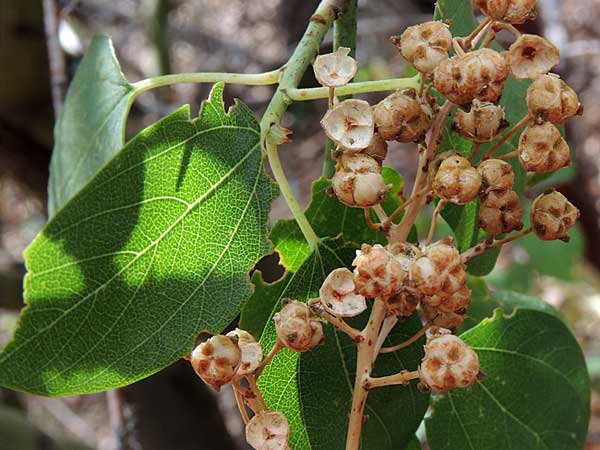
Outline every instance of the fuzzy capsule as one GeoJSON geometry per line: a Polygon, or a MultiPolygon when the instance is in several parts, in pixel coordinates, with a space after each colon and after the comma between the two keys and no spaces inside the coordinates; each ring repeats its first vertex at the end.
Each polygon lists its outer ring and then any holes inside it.
{"type": "Polygon", "coordinates": [[[494,50],[484,48],[461,55],[455,56],[440,63],[434,70],[434,86],[442,95],[452,102],[459,105],[469,104],[475,99],[488,102],[496,102],[500,97],[509,74],[509,68],[503,56],[494,50]]]}
{"type": "Polygon", "coordinates": [[[521,164],[526,171],[540,173],[553,172],[570,164],[570,150],[567,143],[556,126],[549,122],[545,122],[539,125],[531,125],[526,128],[521,135],[519,140],[518,153],[519,159],[521,164]]]}
{"type": "Polygon", "coordinates": [[[464,285],[450,295],[437,295],[427,296],[422,299],[423,303],[435,308],[444,313],[453,313],[459,311],[465,310],[468,306],[470,302],[470,296],[471,292],[466,285],[464,285]]]}
{"type": "Polygon", "coordinates": [[[442,22],[436,21],[429,21],[413,26],[407,28],[400,37],[393,37],[392,41],[398,48],[403,57],[421,73],[431,73],[436,66],[441,62],[447,59],[452,45],[452,37],[448,25],[442,22]]]}
{"type": "Polygon", "coordinates": [[[361,152],[364,155],[372,158],[377,161],[381,166],[387,155],[388,145],[386,141],[382,138],[378,132],[374,132],[372,140],[368,147],[361,152]]]}
{"type": "Polygon", "coordinates": [[[339,317],[353,317],[358,315],[367,309],[365,297],[357,293],[352,272],[346,268],[339,268],[332,271],[325,280],[322,285],[319,292],[320,298],[335,315],[339,317]]]}
{"type": "Polygon", "coordinates": [[[510,47],[507,54],[507,59],[511,72],[516,79],[534,79],[549,72],[555,66],[560,62],[560,53],[557,47],[545,39],[537,35],[525,34],[517,39],[510,47]]]}
{"type": "Polygon", "coordinates": [[[458,387],[465,388],[475,383],[480,372],[479,358],[473,349],[456,336],[449,334],[443,334],[429,338],[425,346],[425,355],[419,368],[421,383],[424,387],[435,389],[438,393],[443,393],[458,387]]]}
{"type": "Polygon", "coordinates": [[[487,203],[482,202],[479,212],[478,221],[479,226],[485,231],[494,236],[496,235],[503,234],[522,229],[523,225],[522,221],[523,215],[523,210],[520,204],[518,195],[513,191],[506,191],[500,194],[495,193],[487,198],[487,203]]]}
{"type": "Polygon", "coordinates": [[[245,375],[254,372],[259,366],[262,360],[263,354],[261,345],[257,342],[251,334],[244,330],[237,328],[225,335],[234,341],[236,341],[241,353],[240,363],[235,375],[245,375]]]}
{"type": "Polygon", "coordinates": [[[535,199],[531,208],[531,222],[533,230],[540,240],[553,240],[558,239],[568,241],[568,231],[576,222],[580,214],[578,209],[563,195],[555,190],[551,192],[542,194],[535,199]]]}
{"type": "Polygon", "coordinates": [[[452,203],[459,204],[465,204],[477,198],[480,190],[482,181],[480,175],[476,169],[472,167],[470,163],[466,158],[459,156],[450,156],[442,161],[435,175],[433,183],[433,188],[437,196],[452,203]]]}
{"type": "Polygon", "coordinates": [[[313,69],[318,82],[323,86],[332,87],[338,87],[346,85],[355,75],[357,71],[358,65],[357,61],[349,55],[351,48],[341,47],[335,52],[317,56],[313,64],[313,69]]]}
{"type": "Polygon", "coordinates": [[[466,282],[466,268],[462,262],[459,251],[447,241],[439,241],[424,248],[422,252],[416,258],[410,269],[410,280],[422,294],[426,296],[439,295],[441,296],[450,295],[456,292],[464,286],[466,282]]]}
{"type": "Polygon", "coordinates": [[[370,105],[365,100],[352,99],[348,99],[329,109],[321,121],[322,127],[327,136],[339,146],[351,152],[358,152],[368,147],[371,142],[374,131],[373,113],[370,105]]]}
{"type": "Polygon", "coordinates": [[[264,411],[257,414],[250,420],[246,426],[246,442],[253,448],[257,450],[288,450],[288,440],[290,432],[289,424],[284,414],[277,411],[264,411]]]}
{"type": "Polygon", "coordinates": [[[384,298],[384,300],[388,313],[402,317],[407,317],[415,312],[419,304],[421,296],[416,293],[407,290],[403,290],[393,295],[384,298]]]}
{"type": "Polygon", "coordinates": [[[373,113],[375,125],[380,136],[385,140],[395,140],[399,142],[417,142],[422,141],[431,126],[433,115],[431,108],[426,104],[417,99],[414,90],[404,90],[395,92],[382,100],[374,108],[373,113]]]}
{"type": "Polygon", "coordinates": [[[507,125],[505,118],[504,110],[502,107],[489,102],[485,102],[475,99],[468,111],[459,108],[456,113],[454,118],[453,127],[460,135],[474,142],[479,143],[489,142],[495,139],[507,125]]]}
{"type": "Polygon", "coordinates": [[[475,0],[474,3],[484,14],[494,19],[514,24],[521,24],[529,20],[534,20],[536,17],[536,6],[537,0],[475,0]]]}
{"type": "Polygon", "coordinates": [[[369,207],[380,203],[384,198],[390,187],[386,185],[381,172],[381,167],[376,160],[368,156],[361,154],[349,157],[342,157],[340,163],[332,180],[332,187],[338,199],[348,206],[357,207],[369,207]]]}
{"type": "Polygon", "coordinates": [[[312,316],[309,307],[304,303],[287,299],[282,302],[283,306],[279,312],[275,314],[273,318],[278,338],[286,347],[294,351],[301,352],[307,351],[324,341],[324,336],[321,322],[316,318],[312,316]]]}
{"type": "Polygon", "coordinates": [[[444,328],[455,332],[465,320],[465,311],[453,312],[441,312],[438,307],[429,306],[424,299],[421,304],[421,307],[426,321],[436,326],[444,328]]]}
{"type": "Polygon", "coordinates": [[[482,201],[485,205],[488,197],[493,198],[495,194],[503,194],[506,192],[511,190],[514,184],[514,172],[511,165],[503,160],[495,159],[489,159],[480,163],[477,168],[482,180],[482,186],[481,193],[482,201]]]}
{"type": "Polygon", "coordinates": [[[526,97],[526,101],[529,113],[537,122],[542,122],[546,121],[556,124],[561,124],[576,115],[582,114],[583,108],[575,91],[571,88],[559,77],[554,74],[547,74],[539,77],[531,83],[527,91],[526,97]]]}
{"type": "Polygon", "coordinates": [[[198,376],[207,384],[218,392],[222,386],[231,382],[236,373],[241,361],[241,350],[230,338],[222,335],[215,335],[199,345],[193,351],[190,358],[191,364],[198,376]]]}
{"type": "Polygon", "coordinates": [[[390,296],[400,291],[403,282],[407,275],[402,265],[393,254],[380,244],[371,245],[363,244],[360,250],[357,250],[356,257],[352,263],[355,267],[354,274],[354,283],[358,292],[365,297],[369,298],[390,296]]]}

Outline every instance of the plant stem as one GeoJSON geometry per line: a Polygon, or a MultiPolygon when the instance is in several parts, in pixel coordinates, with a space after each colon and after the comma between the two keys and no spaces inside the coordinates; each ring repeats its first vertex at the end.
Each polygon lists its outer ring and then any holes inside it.
{"type": "Polygon", "coordinates": [[[432,323],[428,323],[420,329],[417,333],[407,340],[394,346],[381,348],[379,353],[390,353],[407,347],[411,345],[423,336],[432,325],[432,323]]]}
{"type": "Polygon", "coordinates": [[[473,41],[491,22],[493,20],[489,17],[486,17],[464,40],[464,48],[467,52],[471,49],[473,41]]]}
{"type": "Polygon", "coordinates": [[[309,305],[317,315],[321,317],[334,326],[338,330],[343,332],[350,337],[353,341],[358,342],[362,340],[363,338],[360,331],[352,327],[344,320],[330,313],[327,309],[326,305],[322,302],[320,298],[312,299],[308,302],[309,305]]]}
{"type": "Polygon", "coordinates": [[[419,378],[419,372],[417,371],[407,372],[409,371],[403,371],[393,375],[383,377],[375,378],[370,378],[367,382],[367,388],[369,389],[391,385],[404,385],[408,384],[410,380],[419,378]]]}
{"type": "Polygon", "coordinates": [[[381,327],[373,352],[373,362],[374,362],[382,347],[389,334],[397,323],[399,319],[397,315],[390,315],[385,318],[381,327]]]}
{"type": "Polygon", "coordinates": [[[367,326],[360,332],[363,338],[357,345],[357,361],[352,404],[348,426],[346,444],[346,450],[358,450],[360,446],[360,439],[363,421],[363,417],[368,393],[365,383],[369,380],[373,364],[374,351],[374,345],[382,323],[385,317],[385,305],[382,299],[376,298],[374,302],[367,326]]]}
{"type": "Polygon", "coordinates": [[[282,341],[277,340],[271,349],[266,357],[264,358],[259,367],[255,370],[254,375],[257,380],[264,370],[266,366],[270,363],[277,353],[285,347],[281,342],[282,341]]]}
{"type": "Polygon", "coordinates": [[[531,119],[529,115],[527,115],[516,124],[495,143],[485,154],[481,160],[486,160],[492,157],[499,148],[511,137],[523,127],[529,123],[531,119]]]}
{"type": "Polygon", "coordinates": [[[515,150],[508,153],[502,155],[498,157],[498,159],[505,160],[518,156],[518,150],[515,150]]]}
{"type": "MultiPolygon", "coordinates": [[[[350,83],[344,86],[336,88],[336,95],[345,95],[395,90],[412,88],[418,91],[420,84],[420,75],[407,78],[398,78],[360,82],[350,83]]],[[[317,87],[315,88],[291,88],[286,90],[287,97],[294,101],[303,101],[321,99],[328,99],[329,91],[328,87],[317,87]]]]}
{"type": "Polygon", "coordinates": [[[438,217],[442,209],[446,205],[446,200],[440,199],[432,215],[432,217],[429,232],[424,245],[428,245],[431,243],[434,236],[436,226],[438,217]]]}
{"type": "Polygon", "coordinates": [[[533,231],[532,226],[522,231],[513,235],[500,240],[486,240],[467,250],[461,255],[462,262],[464,263],[488,250],[488,249],[501,246],[518,239],[528,235],[533,231]]]}
{"type": "Polygon", "coordinates": [[[250,420],[244,402],[242,395],[239,390],[239,387],[237,383],[233,383],[232,386],[234,395],[238,409],[242,417],[244,424],[248,424],[249,420],[250,420]]]}

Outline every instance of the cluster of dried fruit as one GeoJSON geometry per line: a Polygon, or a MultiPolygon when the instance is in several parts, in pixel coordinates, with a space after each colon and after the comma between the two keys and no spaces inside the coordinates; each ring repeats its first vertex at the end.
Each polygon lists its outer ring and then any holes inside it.
{"type": "MultiPolygon", "coordinates": [[[[485,18],[469,37],[453,37],[447,23],[433,21],[410,27],[400,36],[391,39],[405,59],[421,73],[421,88],[394,92],[373,107],[363,100],[350,99],[335,104],[334,90],[350,82],[359,66],[346,48],[317,57],[313,65],[317,80],[330,91],[329,109],[320,124],[335,146],[336,169],[331,188],[340,201],[351,207],[364,208],[368,225],[387,234],[387,246],[363,244],[353,261],[354,271],[342,267],[332,271],[322,284],[318,298],[306,303],[286,298],[274,319],[277,342],[265,359],[260,344],[247,332],[237,329],[225,336],[215,336],[198,346],[189,358],[198,375],[215,390],[231,382],[247,425],[247,442],[256,449],[288,449],[289,426],[283,413],[268,411],[255,382],[266,365],[281,348],[305,353],[324,340],[322,321],[328,321],[353,339],[358,344],[358,364],[367,364],[363,371],[357,366],[357,377],[363,376],[364,397],[355,392],[355,399],[363,407],[367,389],[388,384],[404,384],[417,377],[421,388],[442,392],[474,384],[481,375],[477,354],[454,333],[464,320],[470,298],[465,264],[471,257],[533,231],[541,240],[566,239],[580,212],[562,195],[555,191],[543,193],[531,204],[531,228],[499,241],[494,237],[522,229],[523,212],[518,194],[514,191],[515,173],[506,159],[516,157],[526,172],[548,173],[569,165],[569,148],[556,126],[583,111],[575,92],[557,76],[548,72],[560,61],[557,48],[541,37],[519,33],[513,26],[535,17],[535,0],[476,0],[485,18]],[[389,217],[380,206],[390,189],[382,175],[382,165],[387,155],[388,141],[418,144],[420,156],[418,173],[411,197],[389,217]],[[451,236],[432,243],[437,215],[446,203],[461,205],[480,200],[479,225],[491,238],[460,254],[451,236]],[[427,334],[426,353],[417,371],[377,379],[369,376],[378,353],[393,351],[415,342],[422,334],[427,334]],[[522,79],[532,79],[525,98],[529,114],[510,129],[502,107],[498,105],[509,75],[522,79]],[[427,240],[418,245],[406,242],[406,218],[413,219],[424,205],[438,198],[427,240]],[[396,346],[384,348],[382,343],[400,318],[412,315],[420,308],[424,328],[411,339],[396,346]],[[469,156],[453,151],[438,152],[441,131],[454,110],[451,128],[474,145],[469,156]],[[488,48],[499,28],[513,32],[517,38],[507,51],[499,52],[488,48]],[[351,327],[343,318],[354,317],[367,310],[367,299],[374,299],[369,325],[362,332],[351,327]],[[517,150],[494,158],[494,153],[523,126],[517,150]],[[480,144],[491,144],[477,164],[473,164],[480,144]],[[430,91],[434,88],[446,100],[441,104],[430,91]],[[249,420],[244,403],[256,414],[249,420]],[[406,208],[404,217],[398,224],[394,219],[406,208]],[[373,223],[372,211],[379,218],[380,224],[373,223]]],[[[349,430],[349,440],[357,441],[349,430]]]]}

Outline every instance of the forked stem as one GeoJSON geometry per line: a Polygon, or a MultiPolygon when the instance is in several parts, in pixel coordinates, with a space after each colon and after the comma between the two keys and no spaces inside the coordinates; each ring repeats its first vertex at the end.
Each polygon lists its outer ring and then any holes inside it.
{"type": "Polygon", "coordinates": [[[432,323],[428,323],[420,329],[417,333],[407,340],[394,346],[381,348],[379,352],[382,353],[389,353],[397,351],[407,347],[411,345],[423,336],[427,331],[433,324],[432,323]]]}
{"type": "Polygon", "coordinates": [[[534,228],[530,227],[520,232],[500,240],[487,240],[480,243],[461,254],[461,258],[463,263],[465,263],[477,256],[492,248],[499,247],[513,241],[528,235],[532,232],[534,228]]]}
{"type": "Polygon", "coordinates": [[[272,360],[280,350],[281,350],[285,347],[281,341],[277,340],[266,357],[264,358],[259,367],[255,370],[254,375],[256,379],[258,379],[266,367],[272,360]]]}
{"type": "Polygon", "coordinates": [[[441,211],[447,202],[443,199],[440,199],[432,215],[430,227],[428,235],[425,244],[427,246],[432,242],[435,232],[438,217],[441,211]]]}
{"type": "Polygon", "coordinates": [[[509,139],[522,128],[528,124],[531,120],[531,117],[528,115],[523,118],[516,124],[495,143],[485,154],[481,160],[486,160],[491,158],[500,147],[509,139]]]}
{"type": "Polygon", "coordinates": [[[319,316],[331,324],[337,329],[349,336],[353,341],[357,342],[361,341],[363,337],[360,331],[352,327],[344,320],[336,316],[329,311],[329,309],[320,298],[317,298],[309,300],[308,304],[313,310],[319,316]]]}

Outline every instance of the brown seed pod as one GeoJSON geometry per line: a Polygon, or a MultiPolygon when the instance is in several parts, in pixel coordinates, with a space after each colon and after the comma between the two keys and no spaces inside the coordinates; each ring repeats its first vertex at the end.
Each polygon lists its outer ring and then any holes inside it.
{"type": "Polygon", "coordinates": [[[372,140],[374,129],[373,115],[371,106],[365,101],[356,99],[348,99],[329,109],[321,121],[321,125],[324,131],[329,138],[342,148],[352,152],[358,152],[368,147],[372,140]]]}
{"type": "Polygon", "coordinates": [[[470,302],[470,294],[471,292],[465,284],[455,292],[449,295],[435,295],[423,297],[422,302],[431,307],[436,308],[441,312],[446,313],[450,313],[465,310],[470,302]]]}
{"type": "Polygon", "coordinates": [[[518,195],[513,191],[505,191],[499,195],[495,194],[492,201],[489,195],[487,205],[483,203],[479,211],[479,215],[478,219],[480,227],[491,235],[496,235],[503,234],[522,229],[523,225],[522,221],[523,215],[523,210],[520,204],[518,195]]]}
{"type": "Polygon", "coordinates": [[[369,298],[390,296],[400,291],[403,282],[407,274],[398,259],[385,248],[379,244],[372,246],[367,244],[363,244],[360,250],[357,250],[357,255],[353,262],[355,267],[354,274],[354,283],[358,292],[362,295],[369,298]]]}
{"type": "Polygon", "coordinates": [[[459,105],[469,104],[475,99],[488,102],[496,102],[500,97],[509,74],[509,68],[503,56],[494,50],[485,48],[453,57],[440,63],[434,70],[434,86],[442,95],[452,102],[459,105]]]}
{"type": "Polygon", "coordinates": [[[257,450],[289,450],[288,441],[290,430],[289,424],[284,414],[277,411],[264,411],[254,416],[246,426],[246,441],[251,447],[257,450]]]}
{"type": "Polygon", "coordinates": [[[474,3],[484,14],[494,19],[514,24],[520,24],[536,18],[536,6],[537,0],[475,0],[474,3]]]}
{"type": "Polygon", "coordinates": [[[348,206],[357,207],[368,207],[380,203],[384,198],[390,187],[386,185],[381,172],[381,167],[377,161],[366,155],[359,154],[351,157],[342,157],[332,181],[332,187],[338,199],[348,206]]]}
{"type": "Polygon", "coordinates": [[[434,389],[441,394],[457,387],[467,387],[475,383],[480,371],[479,359],[476,353],[458,337],[450,334],[444,334],[430,338],[425,346],[425,355],[419,368],[420,381],[425,387],[434,389]]]}
{"type": "Polygon", "coordinates": [[[241,361],[241,349],[230,338],[222,335],[215,335],[210,338],[196,347],[193,351],[190,358],[190,362],[196,373],[204,382],[218,392],[223,385],[230,383],[237,371],[241,361]]]}
{"type": "Polygon", "coordinates": [[[510,47],[507,54],[507,60],[512,74],[518,79],[534,79],[549,72],[555,66],[560,62],[560,53],[557,47],[545,39],[537,35],[525,34],[517,39],[510,47]]]}
{"type": "Polygon", "coordinates": [[[539,77],[531,83],[527,91],[526,100],[530,116],[538,122],[548,121],[554,124],[561,124],[575,115],[579,115],[583,112],[583,108],[575,91],[571,88],[559,77],[554,74],[547,74],[539,77]]]}
{"type": "Polygon", "coordinates": [[[443,160],[434,177],[433,186],[436,195],[445,200],[457,204],[465,204],[477,198],[481,187],[481,177],[476,169],[472,167],[470,163],[466,158],[459,156],[452,156],[443,160]]]}
{"type": "Polygon", "coordinates": [[[449,58],[447,57],[452,45],[452,37],[448,25],[442,22],[436,21],[429,21],[413,26],[407,28],[400,37],[393,37],[392,41],[399,49],[403,57],[419,71],[426,74],[431,73],[436,66],[442,61],[449,58]]]}
{"type": "Polygon", "coordinates": [[[339,317],[355,317],[367,309],[365,297],[357,293],[355,286],[352,272],[346,268],[340,268],[332,271],[325,280],[319,292],[320,298],[335,315],[339,317]]]}
{"type": "MultiPolygon", "coordinates": [[[[484,204],[488,201],[488,198],[493,201],[498,195],[502,195],[511,190],[514,184],[514,172],[511,165],[503,160],[495,159],[489,159],[482,162],[478,165],[477,169],[482,179],[481,199],[484,204]]],[[[500,207],[492,203],[487,206],[500,207]]]]}
{"type": "Polygon", "coordinates": [[[531,222],[533,230],[540,240],[553,240],[558,239],[568,241],[568,231],[576,222],[580,214],[578,209],[563,195],[556,191],[546,193],[542,194],[535,199],[531,208],[531,222]]]}
{"type": "Polygon", "coordinates": [[[304,303],[287,299],[282,302],[283,306],[281,310],[275,314],[273,319],[275,324],[276,332],[279,339],[286,347],[294,351],[301,352],[307,351],[324,341],[324,337],[322,325],[318,318],[312,316],[309,307],[304,303]]]}
{"type": "Polygon", "coordinates": [[[259,366],[262,360],[263,354],[261,345],[257,342],[251,334],[244,330],[238,328],[226,334],[226,336],[236,342],[241,352],[241,357],[239,366],[236,372],[236,376],[248,374],[254,372],[259,366]]]}
{"type": "Polygon", "coordinates": [[[482,102],[476,99],[474,99],[468,112],[459,108],[455,115],[453,125],[454,129],[462,136],[474,142],[480,143],[489,142],[495,139],[507,125],[505,118],[504,111],[502,107],[489,102],[482,102]]]}
{"type": "Polygon", "coordinates": [[[450,295],[456,292],[464,286],[466,282],[466,268],[462,262],[459,251],[447,241],[439,241],[424,248],[422,252],[416,258],[410,269],[410,279],[420,293],[426,296],[438,295],[442,296],[446,295],[450,295]]]}
{"type": "Polygon", "coordinates": [[[387,155],[388,145],[386,141],[382,139],[379,133],[375,132],[373,136],[372,140],[368,147],[361,152],[361,153],[374,159],[380,164],[381,166],[387,155]]]}
{"type": "Polygon", "coordinates": [[[407,317],[414,313],[418,306],[421,298],[418,294],[407,290],[403,290],[393,295],[384,298],[384,299],[388,313],[403,317],[407,317]]]}
{"type": "Polygon", "coordinates": [[[549,122],[545,122],[539,125],[530,125],[524,130],[519,139],[518,154],[521,164],[526,171],[540,173],[552,172],[569,165],[570,161],[570,150],[568,144],[562,137],[557,127],[549,122]]]}
{"type": "Polygon", "coordinates": [[[313,69],[318,82],[323,86],[332,87],[338,87],[346,85],[355,75],[357,71],[358,65],[357,61],[349,55],[351,48],[341,47],[335,52],[317,56],[313,64],[313,69]]]}
{"type": "Polygon", "coordinates": [[[375,125],[380,136],[385,140],[395,140],[399,142],[419,142],[423,140],[432,123],[433,113],[429,105],[417,99],[414,90],[404,90],[395,92],[382,100],[374,108],[373,113],[375,125]]]}
{"type": "Polygon", "coordinates": [[[439,308],[430,306],[423,300],[421,303],[421,307],[426,321],[436,326],[444,328],[454,332],[461,326],[465,318],[465,312],[463,311],[449,313],[440,311],[439,308]]]}

